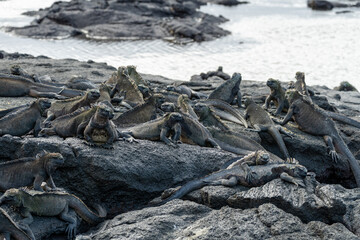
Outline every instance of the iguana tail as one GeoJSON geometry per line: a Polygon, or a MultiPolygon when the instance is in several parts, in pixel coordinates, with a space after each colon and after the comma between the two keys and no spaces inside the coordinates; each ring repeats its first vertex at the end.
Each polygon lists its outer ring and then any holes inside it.
{"type": "Polygon", "coordinates": [[[214,138],[214,140],[220,147],[223,150],[234,153],[240,155],[244,156],[253,152],[254,151],[251,151],[235,147],[214,138]]]}
{"type": "Polygon", "coordinates": [[[77,214],[83,219],[90,224],[94,225],[99,223],[103,221],[107,214],[106,210],[102,207],[98,205],[97,207],[96,205],[96,209],[98,213],[95,213],[88,208],[82,200],[73,195],[69,195],[69,206],[74,209],[77,214]]]}
{"type": "Polygon", "coordinates": [[[358,187],[360,187],[360,167],[358,162],[353,155],[343,140],[339,135],[335,136],[332,136],[335,147],[338,151],[347,157],[349,163],[354,176],[358,187]]]}
{"type": "Polygon", "coordinates": [[[335,120],[342,122],[355,127],[360,128],[360,122],[357,121],[348,117],[344,116],[344,115],[332,112],[326,111],[326,115],[330,117],[335,120]]]}
{"type": "Polygon", "coordinates": [[[187,194],[193,191],[201,188],[209,184],[201,180],[196,179],[196,180],[191,181],[186,184],[180,188],[180,189],[175,192],[169,197],[163,200],[160,204],[164,204],[172,200],[181,198],[187,194]]]}
{"type": "Polygon", "coordinates": [[[217,99],[208,99],[204,101],[207,104],[219,109],[228,113],[232,115],[236,118],[247,128],[248,128],[248,125],[245,119],[244,118],[242,113],[238,110],[232,107],[231,105],[224,101],[217,99]]]}
{"type": "Polygon", "coordinates": [[[273,126],[272,126],[268,128],[268,132],[269,132],[276,142],[280,149],[280,150],[286,158],[286,159],[290,159],[291,158],[289,154],[285,144],[277,128],[273,126]]]}

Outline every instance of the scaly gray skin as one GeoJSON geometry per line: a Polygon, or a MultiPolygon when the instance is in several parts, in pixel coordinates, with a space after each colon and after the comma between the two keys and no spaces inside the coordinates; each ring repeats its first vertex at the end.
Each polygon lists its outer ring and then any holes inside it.
{"type": "Polygon", "coordinates": [[[297,91],[288,91],[287,96],[291,105],[287,114],[281,124],[281,125],[285,125],[292,117],[301,130],[310,134],[319,136],[323,136],[326,143],[330,149],[330,153],[333,160],[336,162],[338,158],[337,152],[339,152],[347,157],[349,163],[355,178],[358,187],[360,187],[360,167],[357,161],[341,137],[336,127],[334,122],[330,119],[324,111],[315,105],[311,103],[305,99],[295,97],[296,93],[299,94],[297,91]]]}
{"type": "MultiPolygon", "coordinates": [[[[9,237],[12,237],[17,240],[31,240],[31,239],[19,226],[15,222],[1,207],[0,209],[0,234],[4,234],[5,239],[1,239],[4,240],[8,240],[12,239],[9,237]]],[[[32,240],[34,240],[36,239],[32,239],[32,240]]]]}
{"type": "Polygon", "coordinates": [[[91,81],[81,76],[73,76],[73,77],[69,79],[66,83],[66,87],[73,89],[76,89],[85,91],[89,89],[95,89],[96,87],[91,81]]]}
{"type": "Polygon", "coordinates": [[[225,131],[229,130],[229,127],[224,123],[221,120],[209,106],[203,103],[196,103],[193,108],[199,118],[199,121],[205,125],[203,126],[211,127],[209,126],[214,126],[220,129],[221,130],[225,131]]]}
{"type": "Polygon", "coordinates": [[[278,145],[280,149],[280,150],[286,158],[286,162],[292,163],[296,161],[295,159],[291,158],[289,154],[285,144],[281,136],[279,131],[284,132],[282,133],[287,134],[285,130],[283,130],[280,126],[276,126],[266,111],[256,104],[252,99],[248,98],[245,102],[246,110],[246,118],[248,118],[252,126],[258,131],[267,131],[274,139],[278,145]]]}
{"type": "Polygon", "coordinates": [[[304,186],[303,180],[307,174],[307,170],[303,165],[287,164],[270,164],[262,165],[248,166],[250,172],[253,172],[252,177],[248,178],[248,171],[244,169],[242,164],[237,164],[232,167],[233,168],[220,170],[202,178],[190,182],[184,185],[169,197],[160,203],[163,204],[172,200],[180,198],[193,191],[208,185],[222,185],[231,187],[237,185],[242,185],[248,187],[257,187],[263,185],[272,180],[278,178],[294,184],[304,186]]]}
{"type": "Polygon", "coordinates": [[[77,110],[72,113],[59,117],[50,123],[52,125],[48,128],[44,128],[40,131],[39,136],[44,137],[55,135],[57,135],[63,138],[72,137],[77,137],[82,138],[84,131],[90,120],[97,110],[97,106],[93,106],[92,108],[81,108],[77,110]]]}
{"type": "Polygon", "coordinates": [[[27,71],[23,69],[18,65],[12,65],[10,69],[11,74],[14,75],[20,76],[28,79],[32,81],[37,82],[37,80],[38,79],[34,78],[34,75],[30,75],[27,71]]]}
{"type": "Polygon", "coordinates": [[[114,116],[113,110],[105,104],[100,104],[97,108],[95,113],[90,120],[84,131],[84,137],[87,145],[94,146],[100,146],[107,149],[112,148],[112,143],[119,138],[118,137],[116,127],[111,120],[114,116]]]}
{"type": "Polygon", "coordinates": [[[146,86],[148,86],[149,85],[147,81],[145,81],[137,71],[135,66],[131,65],[129,65],[125,68],[127,68],[128,76],[129,74],[130,78],[134,80],[137,86],[141,85],[146,86]]]}
{"type": "Polygon", "coordinates": [[[89,107],[99,99],[100,95],[100,94],[99,90],[95,89],[90,89],[92,90],[88,90],[84,96],[80,96],[64,100],[60,100],[53,102],[47,112],[47,117],[44,123],[45,127],[51,121],[58,117],[71,113],[78,109],[82,107],[89,107]]]}
{"type": "Polygon", "coordinates": [[[241,112],[237,109],[231,106],[230,104],[219,99],[208,99],[204,101],[202,101],[202,102],[215,108],[215,113],[221,118],[225,120],[231,121],[236,123],[241,124],[246,127],[247,129],[248,125],[241,112]]]}
{"type": "Polygon", "coordinates": [[[120,132],[120,135],[129,141],[131,141],[132,137],[139,139],[156,140],[160,140],[169,145],[175,147],[178,142],[172,142],[168,137],[172,131],[174,135],[179,136],[181,135],[181,126],[180,124],[183,120],[183,116],[179,113],[168,113],[161,117],[151,121],[140,124],[120,132]]]}
{"type": "Polygon", "coordinates": [[[204,93],[197,92],[193,90],[189,87],[184,85],[174,86],[176,85],[168,85],[166,88],[167,92],[168,91],[176,92],[180,94],[184,94],[188,96],[189,99],[193,99],[194,98],[198,99],[203,98],[207,98],[207,95],[203,94],[204,93]]]}
{"type": "Polygon", "coordinates": [[[186,114],[182,114],[183,120],[181,123],[181,136],[179,136],[175,134],[173,137],[173,141],[177,141],[181,140],[181,142],[207,147],[213,147],[221,149],[220,148],[220,147],[213,138],[211,134],[208,129],[204,126],[197,120],[190,116],[186,114]]]}
{"type": "Polygon", "coordinates": [[[113,120],[114,124],[119,127],[129,125],[139,124],[142,123],[155,119],[157,110],[161,105],[163,102],[164,104],[164,99],[163,95],[159,94],[154,94],[153,96],[149,98],[147,102],[132,109],[120,115],[120,116],[113,120]]]}
{"type": "Polygon", "coordinates": [[[0,97],[14,97],[29,96],[38,98],[41,97],[61,99],[65,99],[66,97],[70,97],[81,96],[84,92],[76,90],[63,88],[34,82],[26,78],[20,76],[4,74],[0,74],[0,84],[2,87],[0,90],[0,97]]]}
{"type": "Polygon", "coordinates": [[[64,157],[59,153],[49,153],[45,151],[43,153],[37,154],[35,158],[24,158],[3,163],[0,164],[0,191],[6,191],[7,189],[14,188],[29,186],[33,186],[35,190],[42,191],[41,185],[44,180],[51,189],[56,189],[53,179],[51,174],[56,168],[64,163],[64,157]]]}
{"type": "Polygon", "coordinates": [[[137,105],[139,105],[145,103],[142,93],[139,90],[137,85],[133,79],[129,76],[128,71],[126,67],[119,67],[117,71],[111,76],[109,80],[106,81],[106,84],[111,84],[109,85],[115,84],[111,94],[110,95],[113,99],[115,91],[116,92],[126,92],[125,100],[128,103],[133,107],[137,105]]]}
{"type": "Polygon", "coordinates": [[[194,111],[190,103],[190,100],[187,95],[183,94],[179,96],[177,101],[177,105],[179,109],[179,112],[186,114],[194,118],[194,119],[198,119],[198,117],[196,113],[194,111]]]}
{"type": "MultiPolygon", "coordinates": [[[[250,138],[247,137],[242,134],[238,134],[233,132],[227,131],[221,131],[213,128],[209,128],[209,130],[216,142],[220,145],[223,150],[235,153],[236,154],[242,155],[246,155],[250,153],[251,152],[260,150],[266,152],[265,148],[264,148],[258,143],[250,138]]],[[[284,160],[283,160],[274,154],[268,152],[271,158],[271,162],[274,163],[284,163],[284,160]]],[[[227,165],[231,164],[233,162],[229,162],[227,165]]]]}
{"type": "Polygon", "coordinates": [[[79,216],[89,224],[94,225],[103,221],[106,215],[106,211],[102,207],[98,206],[97,213],[95,213],[88,208],[79,198],[74,195],[62,192],[41,192],[33,190],[19,189],[12,188],[6,191],[0,199],[0,204],[3,202],[10,202],[11,204],[21,208],[21,212],[24,218],[21,225],[24,231],[26,231],[28,235],[35,239],[35,238],[29,226],[33,221],[32,213],[39,216],[57,216],[64,221],[69,223],[69,224],[66,230],[68,235],[68,239],[72,239],[76,234],[77,219],[68,214],[69,208],[73,208],[79,216]]]}
{"type": "Polygon", "coordinates": [[[279,115],[283,110],[288,109],[289,105],[288,101],[285,97],[285,91],[282,87],[279,80],[274,80],[276,79],[269,78],[267,81],[267,85],[270,89],[271,90],[270,95],[268,95],[265,101],[264,108],[268,110],[270,102],[273,101],[277,107],[276,111],[275,111],[274,115],[279,115]]]}
{"type": "MultiPolygon", "coordinates": [[[[101,102],[106,101],[109,103],[113,102],[112,101],[112,99],[110,95],[112,90],[111,86],[108,85],[102,82],[99,88],[100,96],[97,100],[96,102],[101,102]]],[[[129,109],[132,109],[132,107],[127,103],[122,99],[124,98],[119,98],[116,100],[121,100],[121,102],[116,103],[121,106],[125,107],[129,109]]],[[[118,110],[113,107],[111,103],[109,106],[115,111],[113,112],[118,112],[118,110]]]]}
{"type": "Polygon", "coordinates": [[[1,118],[8,114],[12,112],[16,112],[14,111],[18,110],[22,108],[25,108],[29,106],[29,104],[24,104],[26,105],[23,105],[16,107],[11,108],[3,110],[0,111],[0,118],[1,118]]]}
{"type": "Polygon", "coordinates": [[[0,136],[8,134],[15,136],[22,136],[28,133],[32,130],[35,137],[36,137],[41,129],[40,125],[41,123],[41,117],[45,110],[51,106],[50,100],[41,98],[33,102],[29,107],[21,108],[8,114],[0,119],[0,136]]]}
{"type": "Polygon", "coordinates": [[[241,107],[241,99],[240,84],[242,79],[240,73],[234,73],[231,79],[228,80],[215,89],[209,96],[208,99],[219,99],[231,104],[234,102],[235,98],[237,99],[237,103],[238,107],[241,107]]]}
{"type": "Polygon", "coordinates": [[[217,70],[218,71],[209,71],[206,73],[201,73],[200,75],[204,80],[208,78],[213,76],[217,76],[225,80],[231,79],[229,78],[231,77],[227,74],[223,72],[223,67],[221,66],[219,66],[217,70]]]}

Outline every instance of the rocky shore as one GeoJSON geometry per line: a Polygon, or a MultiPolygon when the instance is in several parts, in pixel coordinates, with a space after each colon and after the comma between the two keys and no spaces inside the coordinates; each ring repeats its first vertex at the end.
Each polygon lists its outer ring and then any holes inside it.
{"type": "Polygon", "coordinates": [[[156,1],[125,1],[103,0],[92,1],[80,0],[74,0],[69,2],[56,2],[48,8],[42,9],[26,13],[25,14],[38,17],[29,26],[21,27],[11,27],[7,30],[19,35],[36,38],[50,38],[54,39],[61,38],[76,37],[99,40],[127,40],[150,39],[162,39],[175,42],[198,41],[198,42],[212,40],[230,34],[230,32],[219,27],[219,24],[226,22],[226,18],[206,14],[198,10],[201,5],[211,2],[227,5],[236,5],[245,2],[231,1],[200,1],[196,0],[186,1],[166,1],[162,0],[156,1]]]}
{"type": "MultiPolygon", "coordinates": [[[[182,144],[177,148],[172,148],[161,142],[141,140],[137,143],[118,141],[113,144],[113,149],[94,148],[86,145],[79,138],[68,138],[64,140],[60,137],[36,138],[32,136],[14,137],[7,135],[0,137],[0,162],[26,157],[32,157],[41,150],[62,153],[66,163],[54,173],[54,180],[58,186],[79,197],[90,206],[97,203],[103,205],[108,213],[107,220],[92,229],[86,223],[81,222],[77,239],[327,239],[360,239],[360,190],[355,188],[355,182],[347,161],[341,159],[336,163],[332,161],[322,137],[313,136],[300,131],[293,123],[285,125],[287,129],[294,133],[293,137],[283,137],[290,154],[311,172],[304,181],[305,187],[298,186],[275,179],[259,187],[250,188],[239,186],[233,188],[221,186],[207,186],[189,194],[182,200],[174,200],[164,205],[154,207],[148,203],[153,199],[159,197],[164,190],[181,185],[217,170],[226,162],[238,155],[221,150],[194,145],[182,144]]],[[[0,51],[0,73],[9,73],[10,66],[17,64],[27,71],[56,83],[64,83],[74,75],[81,75],[95,84],[107,81],[117,67],[91,61],[83,62],[72,59],[55,60],[42,56],[35,57],[30,55],[0,51]]],[[[356,92],[344,92],[332,90],[324,86],[309,86],[315,93],[315,102],[324,108],[341,113],[360,121],[360,94],[356,92]]],[[[66,223],[54,217],[36,217],[31,227],[37,239],[63,239],[66,223]]],[[[152,88],[162,88],[172,83],[193,85],[192,88],[207,94],[223,82],[219,77],[212,77],[207,80],[192,82],[168,79],[162,76],[142,74],[143,78],[149,82],[152,88]]],[[[344,140],[356,158],[360,159],[360,133],[357,128],[337,123],[344,140]]],[[[246,132],[241,126],[228,123],[232,131],[245,134],[261,144],[269,151],[282,156],[274,140],[266,133],[246,132]]],[[[242,80],[240,88],[243,96],[262,97],[270,92],[267,83],[242,80]]],[[[0,97],[0,109],[17,106],[34,101],[31,97],[8,98],[0,97]]],[[[17,220],[21,218],[19,214],[9,207],[1,205],[17,220]]],[[[199,75],[192,79],[200,79],[199,75]]]]}

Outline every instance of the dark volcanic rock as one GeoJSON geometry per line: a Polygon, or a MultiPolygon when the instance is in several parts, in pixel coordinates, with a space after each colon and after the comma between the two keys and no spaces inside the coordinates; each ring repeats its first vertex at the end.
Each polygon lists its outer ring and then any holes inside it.
{"type": "Polygon", "coordinates": [[[271,204],[264,204],[257,208],[243,210],[224,207],[219,210],[213,210],[204,206],[186,201],[176,200],[160,207],[153,207],[119,215],[113,219],[103,224],[100,230],[77,237],[78,240],[93,239],[130,239],[134,240],[139,239],[160,239],[158,240],[172,239],[277,239],[357,239],[356,235],[352,233],[343,225],[339,223],[328,225],[324,223],[315,221],[306,224],[302,223],[300,219],[292,215],[287,213],[271,204]]]}
{"type": "MultiPolygon", "coordinates": [[[[63,38],[75,36],[82,36],[90,39],[109,40],[144,39],[165,39],[178,41],[184,38],[196,41],[206,41],[227,35],[231,33],[217,26],[227,20],[222,17],[217,17],[197,11],[198,7],[203,3],[196,1],[167,1],[163,0],[155,1],[123,1],[109,0],[85,1],[74,0],[69,2],[55,2],[51,7],[39,10],[38,13],[39,17],[29,26],[17,28],[12,26],[8,30],[20,35],[38,38],[63,38]]],[[[34,15],[34,11],[30,14],[34,15]]]]}
{"type": "Polygon", "coordinates": [[[350,2],[352,1],[346,2],[348,3],[337,2],[322,0],[308,0],[307,3],[307,5],[308,7],[313,9],[314,10],[331,10],[334,8],[338,8],[355,7],[360,7],[360,3],[356,1],[350,2]],[[354,2],[356,3],[353,3],[354,2]]]}

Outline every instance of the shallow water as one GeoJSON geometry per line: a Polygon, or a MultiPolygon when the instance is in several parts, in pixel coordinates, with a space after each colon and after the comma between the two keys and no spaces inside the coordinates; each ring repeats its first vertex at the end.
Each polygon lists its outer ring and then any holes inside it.
{"type": "MultiPolygon", "coordinates": [[[[139,71],[145,73],[158,74],[175,79],[188,80],[191,75],[210,70],[214,70],[220,65],[224,66],[224,71],[230,73],[237,71],[242,73],[244,79],[250,79],[264,81],[271,77],[286,81],[293,80],[296,71],[304,71],[306,75],[306,80],[309,85],[324,85],[333,87],[346,80],[350,82],[360,89],[360,70],[359,66],[360,52],[360,32],[359,23],[360,13],[357,9],[354,13],[340,14],[334,12],[319,12],[308,9],[305,0],[252,0],[251,4],[229,7],[210,5],[202,7],[202,11],[216,15],[220,14],[231,20],[221,26],[231,31],[231,35],[211,42],[176,45],[162,40],[146,41],[103,42],[72,39],[54,40],[46,40],[30,39],[13,35],[0,31],[0,49],[10,52],[19,52],[37,55],[44,55],[54,58],[73,58],[81,60],[90,60],[105,62],[113,66],[128,65],[137,65],[139,71]]],[[[23,12],[49,6],[55,1],[45,0],[25,1],[18,0],[0,1],[0,26],[22,26],[31,22],[32,18],[20,15],[23,12]]]]}

